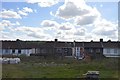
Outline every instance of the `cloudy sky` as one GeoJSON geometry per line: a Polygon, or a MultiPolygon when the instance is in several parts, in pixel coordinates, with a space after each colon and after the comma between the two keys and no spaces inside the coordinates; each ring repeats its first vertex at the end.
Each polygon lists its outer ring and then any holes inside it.
{"type": "Polygon", "coordinates": [[[88,41],[93,40],[97,41],[101,38],[102,38],[107,41],[108,40],[110,39],[116,41],[118,40],[118,2],[90,2],[83,0],[35,0],[26,0],[22,2],[17,2],[18,0],[16,2],[12,1],[10,2],[4,1],[1,3],[0,4],[2,4],[1,8],[0,19],[0,34],[2,34],[0,38],[0,40],[14,40],[18,39],[25,40],[46,40],[46,41],[50,40],[50,41],[55,39],[56,38],[61,41],[74,41],[72,40],[81,41],[88,41]]]}

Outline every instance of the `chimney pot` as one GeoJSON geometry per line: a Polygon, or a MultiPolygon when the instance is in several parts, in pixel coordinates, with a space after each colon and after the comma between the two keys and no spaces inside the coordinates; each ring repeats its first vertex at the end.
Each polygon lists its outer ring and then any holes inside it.
{"type": "Polygon", "coordinates": [[[93,40],[90,41],[93,42],[93,40]]]}
{"type": "Polygon", "coordinates": [[[103,42],[103,39],[100,39],[100,42],[103,42]]]}
{"type": "Polygon", "coordinates": [[[57,40],[59,39],[55,39],[55,42],[59,41],[57,40]]]}

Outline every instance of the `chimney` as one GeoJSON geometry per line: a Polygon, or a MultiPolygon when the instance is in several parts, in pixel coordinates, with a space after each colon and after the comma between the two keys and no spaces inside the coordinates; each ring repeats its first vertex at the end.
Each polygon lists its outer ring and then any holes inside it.
{"type": "Polygon", "coordinates": [[[101,45],[103,49],[104,46],[103,45],[103,39],[101,37],[100,42],[101,45]]]}
{"type": "Polygon", "coordinates": [[[111,40],[106,41],[109,42],[111,42],[111,40]]]}
{"type": "Polygon", "coordinates": [[[22,41],[20,39],[16,39],[17,42],[22,41]]]}
{"type": "Polygon", "coordinates": [[[76,42],[75,39],[74,42],[76,42]]]}
{"type": "Polygon", "coordinates": [[[103,39],[101,37],[100,42],[103,42],[103,39]]]}
{"type": "Polygon", "coordinates": [[[55,39],[55,42],[59,41],[57,40],[59,39],[55,39]]]}
{"type": "Polygon", "coordinates": [[[75,47],[75,43],[76,41],[74,39],[73,46],[74,47],[75,47]]]}
{"type": "Polygon", "coordinates": [[[93,42],[93,40],[90,41],[93,42]]]}

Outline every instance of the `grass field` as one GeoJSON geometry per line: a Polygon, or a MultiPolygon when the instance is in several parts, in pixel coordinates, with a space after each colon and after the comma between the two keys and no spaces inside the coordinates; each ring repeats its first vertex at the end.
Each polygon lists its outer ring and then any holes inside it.
{"type": "Polygon", "coordinates": [[[82,75],[88,71],[95,70],[100,71],[100,78],[118,78],[120,75],[118,67],[118,58],[105,58],[101,60],[93,60],[89,62],[83,61],[78,61],[74,59],[71,59],[67,58],[62,60],[60,59],[55,60],[51,59],[45,59],[38,57],[21,57],[21,63],[17,64],[3,64],[2,67],[2,77],[5,78],[81,78],[85,77],[82,75]]]}

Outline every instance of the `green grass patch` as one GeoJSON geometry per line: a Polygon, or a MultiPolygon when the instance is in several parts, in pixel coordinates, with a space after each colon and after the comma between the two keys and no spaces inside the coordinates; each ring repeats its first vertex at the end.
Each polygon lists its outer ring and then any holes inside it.
{"type": "Polygon", "coordinates": [[[118,67],[118,58],[105,58],[101,60],[92,60],[91,62],[79,61],[78,61],[74,59],[62,59],[64,60],[58,59],[57,60],[51,59],[46,59],[38,57],[22,57],[21,59],[21,63],[19,64],[3,64],[2,71],[2,77],[5,78],[81,78],[85,77],[82,75],[88,71],[94,70],[96,71],[100,71],[100,78],[118,78],[120,75],[118,67]]]}

